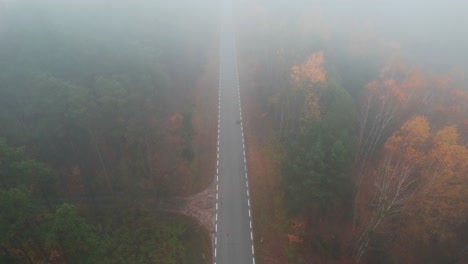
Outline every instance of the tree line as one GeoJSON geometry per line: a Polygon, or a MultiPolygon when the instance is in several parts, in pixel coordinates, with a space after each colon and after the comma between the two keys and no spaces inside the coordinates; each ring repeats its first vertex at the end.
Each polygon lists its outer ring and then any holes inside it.
{"type": "MultiPolygon", "coordinates": [[[[195,154],[192,147],[193,128],[191,94],[206,61],[206,46],[214,31],[214,15],[201,14],[199,9],[193,9],[190,17],[179,12],[178,5],[147,1],[132,4],[116,1],[84,1],[66,3],[51,1],[16,1],[5,6],[0,12],[0,138],[0,205],[2,213],[0,217],[0,263],[185,263],[187,254],[186,239],[195,229],[187,223],[141,209],[140,202],[146,198],[156,202],[162,197],[178,194],[176,183],[182,181],[173,169],[193,160],[195,154]],[[200,19],[204,22],[194,26],[193,21],[200,19]]],[[[204,7],[212,5],[210,1],[198,3],[204,7]]]]}
{"type": "Polygon", "coordinates": [[[272,132],[284,151],[280,183],[290,224],[286,230],[292,247],[299,249],[296,261],[342,260],[357,263],[455,263],[465,258],[463,248],[467,241],[465,217],[468,210],[466,188],[468,171],[467,138],[468,89],[464,80],[464,72],[456,68],[435,72],[403,57],[401,50],[392,48],[379,50],[380,42],[354,31],[344,37],[331,31],[323,17],[311,5],[309,10],[299,10],[291,7],[281,11],[276,3],[257,2],[239,6],[239,40],[244,62],[253,77],[256,97],[274,127],[272,132]],[[354,45],[368,41],[358,48],[354,45]],[[372,45],[376,48],[361,49],[372,45]]]}

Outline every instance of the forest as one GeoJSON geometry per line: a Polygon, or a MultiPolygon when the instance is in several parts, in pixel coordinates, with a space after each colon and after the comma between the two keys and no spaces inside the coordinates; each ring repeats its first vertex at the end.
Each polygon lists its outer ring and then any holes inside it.
{"type": "MultiPolygon", "coordinates": [[[[260,264],[453,263],[468,263],[468,78],[466,22],[467,5],[462,1],[383,1],[377,4],[369,0],[332,1],[241,0],[232,2],[242,114],[245,130],[245,152],[251,196],[252,217],[250,238],[255,246],[255,262],[260,264]]],[[[0,263],[128,263],[197,264],[213,262],[213,230],[207,230],[194,219],[167,209],[171,202],[198,194],[210,187],[215,175],[217,98],[221,26],[220,1],[104,0],[0,0],[0,263]]]]}
{"type": "Polygon", "coordinates": [[[251,171],[257,179],[253,189],[258,193],[253,197],[254,231],[263,241],[256,241],[258,263],[466,263],[468,236],[468,97],[466,53],[459,45],[468,43],[466,38],[447,34],[461,29],[461,14],[451,8],[467,8],[461,4],[447,5],[430,2],[409,3],[405,12],[400,6],[387,3],[373,6],[369,1],[349,1],[348,7],[355,3],[353,11],[342,11],[335,2],[318,1],[286,3],[282,1],[259,1],[243,1],[237,8],[237,29],[241,66],[241,86],[247,87],[251,133],[251,171]],[[436,22],[423,16],[437,9],[442,13],[440,21],[436,22]],[[417,46],[424,41],[436,42],[431,46],[417,46]],[[417,22],[424,22],[429,29],[420,28],[417,22]],[[444,44],[435,41],[439,37],[446,38],[444,44]],[[401,21],[384,21],[396,17],[401,21]],[[268,140],[258,143],[267,134],[268,140]]]}
{"type": "Polygon", "coordinates": [[[191,13],[181,12],[181,3],[168,3],[164,1],[55,1],[18,1],[0,1],[0,243],[0,263],[206,263],[205,255],[209,258],[210,245],[205,232],[189,219],[156,210],[159,200],[178,195],[188,195],[196,191],[194,185],[205,172],[195,167],[198,157],[192,142],[196,132],[192,118],[198,113],[193,96],[210,54],[209,48],[216,33],[217,14],[206,12],[213,3],[209,1],[199,1],[191,7],[184,3],[191,13]]]}

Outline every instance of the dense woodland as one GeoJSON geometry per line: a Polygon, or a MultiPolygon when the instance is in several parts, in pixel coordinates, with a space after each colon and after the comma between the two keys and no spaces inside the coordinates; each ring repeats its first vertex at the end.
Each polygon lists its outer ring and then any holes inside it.
{"type": "MultiPolygon", "coordinates": [[[[271,124],[272,144],[282,151],[280,186],[285,204],[277,210],[285,211],[288,219],[287,235],[289,242],[288,256],[291,263],[467,263],[468,226],[466,221],[468,214],[468,87],[466,81],[467,68],[460,61],[427,63],[427,57],[418,56],[418,50],[404,50],[407,46],[385,39],[385,35],[377,26],[367,22],[360,24],[354,21],[343,31],[337,31],[332,20],[325,15],[318,4],[287,5],[282,1],[244,1],[238,7],[238,40],[246,73],[244,78],[252,78],[249,89],[254,89],[255,97],[271,124]]],[[[434,54],[435,59],[444,56],[434,54]]]]}
{"type": "MultiPolygon", "coordinates": [[[[17,0],[0,2],[0,263],[204,263],[204,234],[185,218],[158,212],[155,208],[162,199],[191,194],[194,183],[202,181],[194,163],[199,154],[192,144],[197,132],[193,125],[195,84],[199,81],[209,56],[216,52],[210,48],[219,28],[218,3],[214,1],[106,1],[17,0]]],[[[241,72],[247,72],[253,82],[242,88],[254,90],[254,99],[271,124],[271,145],[279,150],[281,176],[277,183],[281,190],[282,207],[274,209],[286,215],[287,252],[290,263],[463,263],[467,261],[468,226],[468,104],[467,65],[454,50],[425,50],[416,44],[387,38],[378,25],[368,21],[346,21],[340,26],[315,3],[296,5],[277,0],[240,1],[234,5],[241,72]]]]}
{"type": "Polygon", "coordinates": [[[186,2],[183,11],[180,3],[169,3],[165,1],[140,1],[131,3],[124,1],[18,1],[0,2],[0,252],[0,263],[201,263],[204,235],[187,220],[179,217],[156,213],[154,208],[160,198],[187,194],[190,190],[183,184],[198,175],[189,165],[196,155],[191,142],[195,132],[192,123],[193,102],[192,95],[206,64],[209,44],[216,32],[216,16],[200,9],[209,10],[212,5],[209,1],[199,1],[189,9],[186,2]],[[147,209],[141,207],[142,201],[152,200],[147,209]]]}

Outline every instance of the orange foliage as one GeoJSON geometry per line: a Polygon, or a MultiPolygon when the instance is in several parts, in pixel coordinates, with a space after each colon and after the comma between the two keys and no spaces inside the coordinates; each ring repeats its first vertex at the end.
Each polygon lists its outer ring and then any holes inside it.
{"type": "Polygon", "coordinates": [[[427,93],[426,106],[436,126],[440,127],[448,124],[461,123],[466,118],[468,111],[468,91],[462,89],[460,86],[466,85],[463,80],[458,80],[457,77],[452,74],[448,74],[441,76],[436,76],[431,79],[431,86],[427,93]]]}
{"type": "Polygon", "coordinates": [[[423,75],[418,69],[407,69],[405,65],[398,59],[396,59],[384,68],[381,73],[380,79],[373,81],[368,84],[368,89],[370,97],[376,97],[382,103],[386,103],[393,107],[409,107],[419,96],[427,84],[423,75]]]}
{"type": "Polygon", "coordinates": [[[301,231],[305,228],[305,224],[306,224],[304,220],[294,219],[292,221],[292,228],[297,231],[301,231]]]}
{"type": "Polygon", "coordinates": [[[293,219],[292,222],[291,228],[292,233],[288,234],[288,239],[290,244],[298,244],[303,242],[303,239],[301,234],[304,232],[305,226],[306,225],[305,221],[298,219],[293,219]]]}
{"type": "Polygon", "coordinates": [[[387,155],[396,156],[401,159],[414,165],[421,163],[424,159],[424,146],[430,136],[430,129],[429,124],[426,118],[422,116],[418,116],[404,123],[401,128],[388,139],[384,146],[384,150],[387,155]]]}
{"type": "Polygon", "coordinates": [[[422,241],[427,242],[435,238],[440,240],[444,240],[454,236],[455,228],[463,221],[463,217],[468,211],[468,149],[464,146],[459,144],[459,135],[457,127],[453,125],[444,128],[433,134],[430,133],[430,127],[426,117],[418,116],[403,124],[387,141],[384,146],[384,156],[411,166],[415,169],[415,174],[419,176],[413,198],[407,201],[405,212],[407,226],[405,232],[422,241]]]}
{"type": "Polygon", "coordinates": [[[324,60],[323,52],[321,51],[313,54],[308,57],[305,63],[299,66],[292,66],[291,80],[299,86],[304,86],[308,84],[318,84],[326,82],[326,73],[323,68],[324,60]]]}
{"type": "Polygon", "coordinates": [[[320,95],[326,81],[326,72],[323,65],[324,63],[324,56],[322,51],[310,55],[304,64],[298,66],[296,65],[291,68],[291,80],[295,87],[297,87],[304,97],[304,112],[305,118],[309,120],[317,118],[320,114],[319,103],[320,95]]]}
{"type": "Polygon", "coordinates": [[[358,154],[359,158],[363,158],[373,153],[380,140],[390,127],[391,123],[398,123],[405,119],[406,116],[410,116],[414,114],[420,105],[421,95],[426,85],[426,82],[421,72],[417,70],[409,70],[399,59],[395,59],[383,69],[379,79],[369,82],[367,86],[366,100],[363,104],[362,109],[361,130],[359,142],[360,142],[358,154]]]}
{"type": "Polygon", "coordinates": [[[429,124],[425,117],[417,117],[408,121],[393,135],[387,141],[385,145],[385,152],[396,155],[417,168],[416,173],[420,176],[418,181],[414,199],[410,201],[406,207],[406,213],[407,219],[406,232],[426,243],[433,239],[444,240],[455,236],[455,228],[463,222],[463,217],[468,211],[468,149],[464,146],[459,144],[459,134],[456,126],[451,126],[444,128],[431,136],[429,124]]]}
{"type": "Polygon", "coordinates": [[[303,242],[303,240],[299,235],[295,234],[287,234],[288,238],[290,244],[299,244],[303,242]]]}
{"type": "Polygon", "coordinates": [[[458,131],[456,127],[457,126],[451,126],[443,129],[436,133],[433,140],[436,147],[437,146],[447,145],[451,146],[456,145],[458,141],[458,131]]]}

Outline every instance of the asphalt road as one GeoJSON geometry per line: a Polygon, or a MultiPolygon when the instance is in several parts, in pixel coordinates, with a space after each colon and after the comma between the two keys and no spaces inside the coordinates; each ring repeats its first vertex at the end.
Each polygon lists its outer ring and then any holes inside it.
{"type": "Polygon", "coordinates": [[[255,263],[248,184],[243,133],[242,113],[240,100],[241,98],[238,77],[235,39],[231,16],[224,10],[220,40],[220,73],[218,131],[217,173],[216,178],[216,190],[215,253],[215,264],[244,264],[255,263]]]}

